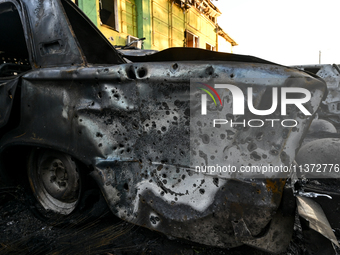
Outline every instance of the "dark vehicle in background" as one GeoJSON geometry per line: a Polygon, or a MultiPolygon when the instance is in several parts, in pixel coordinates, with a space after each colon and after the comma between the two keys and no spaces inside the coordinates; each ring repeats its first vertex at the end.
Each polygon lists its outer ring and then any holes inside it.
{"type": "MultiPolygon", "coordinates": [[[[181,238],[207,245],[228,248],[246,244],[274,253],[283,252],[289,243],[293,229],[296,205],[293,193],[298,185],[289,186],[286,182],[290,176],[257,179],[241,178],[232,178],[196,172],[190,164],[191,155],[196,162],[210,164],[269,164],[273,162],[285,165],[294,164],[294,159],[311,122],[326,92],[325,82],[315,75],[253,57],[186,48],[174,48],[148,55],[128,54],[119,53],[72,2],[64,0],[45,1],[31,0],[0,0],[0,106],[0,165],[2,186],[28,179],[34,197],[45,211],[63,215],[70,215],[77,209],[90,179],[96,182],[113,214],[126,221],[158,231],[170,236],[181,238]],[[313,113],[309,118],[301,117],[297,108],[289,111],[289,118],[299,120],[297,129],[280,127],[274,130],[265,127],[254,130],[250,128],[235,128],[219,131],[225,148],[217,157],[209,148],[213,144],[206,141],[200,127],[193,130],[190,121],[194,113],[190,107],[190,83],[191,79],[214,80],[218,83],[228,82],[244,88],[252,86],[258,91],[253,95],[258,107],[267,107],[268,90],[272,87],[299,87],[311,90],[312,96],[307,108],[313,113]],[[197,152],[190,155],[190,133],[197,134],[205,145],[194,140],[197,152]],[[276,83],[263,82],[267,78],[276,83]]],[[[334,234],[329,232],[329,226],[309,198],[301,193],[297,198],[300,215],[311,222],[311,227],[336,243],[334,234]],[[301,211],[307,207],[310,213],[305,214],[301,211]]],[[[224,110],[231,112],[231,103],[228,99],[228,91],[224,91],[221,98],[225,101],[224,110]]],[[[281,121],[283,116],[274,116],[281,121]]]]}

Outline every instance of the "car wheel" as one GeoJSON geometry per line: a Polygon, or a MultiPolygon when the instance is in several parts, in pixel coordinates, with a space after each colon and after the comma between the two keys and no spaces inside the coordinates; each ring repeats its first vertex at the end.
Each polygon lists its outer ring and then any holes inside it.
{"type": "MultiPolygon", "coordinates": [[[[70,215],[75,209],[80,199],[81,189],[81,184],[82,184],[79,171],[76,163],[71,156],[57,151],[46,149],[34,149],[29,157],[28,166],[28,175],[29,181],[33,194],[45,212],[60,215],[70,215]]],[[[48,218],[49,217],[45,214],[44,217],[48,218]]]]}

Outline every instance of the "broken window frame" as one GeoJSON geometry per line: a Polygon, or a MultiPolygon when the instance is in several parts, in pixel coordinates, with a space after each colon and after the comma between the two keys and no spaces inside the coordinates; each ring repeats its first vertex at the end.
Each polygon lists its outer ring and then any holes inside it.
{"type": "Polygon", "coordinates": [[[119,28],[118,11],[118,7],[117,0],[99,0],[99,14],[100,22],[101,26],[103,26],[114,30],[118,32],[119,32],[119,28]],[[112,26],[103,22],[101,14],[101,10],[103,9],[103,2],[106,1],[112,1],[113,3],[113,9],[112,13],[113,13],[114,24],[113,25],[115,26],[112,26]]]}

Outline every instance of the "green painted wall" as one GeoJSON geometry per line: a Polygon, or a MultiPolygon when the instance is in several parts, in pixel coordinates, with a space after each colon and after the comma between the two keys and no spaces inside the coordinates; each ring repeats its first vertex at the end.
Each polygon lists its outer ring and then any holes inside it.
{"type": "Polygon", "coordinates": [[[97,25],[97,8],[96,1],[92,0],[78,0],[78,4],[80,9],[86,14],[95,25],[97,25]]]}
{"type": "Polygon", "coordinates": [[[137,21],[137,32],[138,38],[143,38],[144,36],[147,40],[144,40],[144,49],[151,49],[151,39],[152,32],[151,34],[152,29],[151,20],[151,0],[138,0],[136,1],[137,21]]]}

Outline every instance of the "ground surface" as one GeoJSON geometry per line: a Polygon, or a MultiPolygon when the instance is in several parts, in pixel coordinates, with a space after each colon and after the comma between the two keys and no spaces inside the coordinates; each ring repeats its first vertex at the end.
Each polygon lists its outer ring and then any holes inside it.
{"type": "MultiPolygon", "coordinates": [[[[32,211],[23,190],[2,190],[0,197],[0,254],[93,254],[181,254],[185,255],[206,254],[256,254],[261,255],[268,254],[245,246],[232,249],[219,249],[207,247],[185,242],[180,240],[171,240],[165,236],[155,232],[139,227],[134,226],[117,219],[110,213],[100,217],[95,217],[89,218],[80,214],[63,225],[55,227],[53,222],[43,222],[35,218],[33,215],[36,211],[32,211]],[[77,222],[77,227],[72,223],[77,222]]],[[[314,248],[308,251],[302,241],[301,228],[296,224],[293,239],[288,249],[284,254],[318,254],[314,248]]]]}

